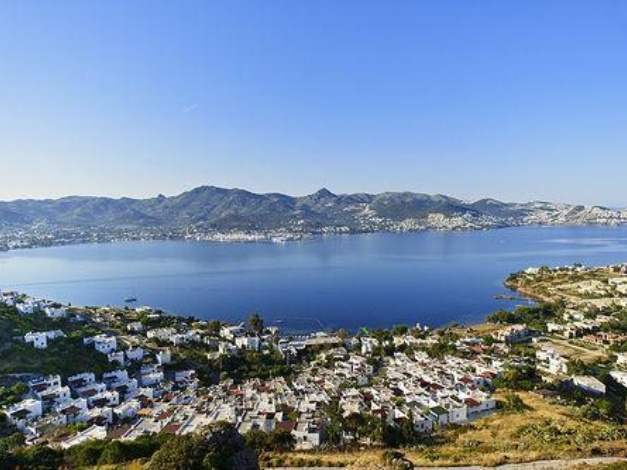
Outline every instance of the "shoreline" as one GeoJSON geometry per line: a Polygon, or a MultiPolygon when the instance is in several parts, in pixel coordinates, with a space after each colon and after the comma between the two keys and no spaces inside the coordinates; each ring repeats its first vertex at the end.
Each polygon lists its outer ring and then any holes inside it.
{"type": "Polygon", "coordinates": [[[551,297],[545,295],[539,294],[525,287],[520,286],[513,282],[505,280],[503,283],[504,286],[514,292],[521,294],[524,299],[549,303],[554,303],[558,300],[551,297]]]}
{"type": "MultiPolygon", "coordinates": [[[[391,229],[369,230],[358,231],[354,230],[346,230],[298,232],[264,230],[246,232],[245,230],[228,232],[209,232],[195,236],[190,236],[189,234],[163,233],[150,237],[143,238],[131,234],[127,237],[123,237],[100,240],[86,239],[82,241],[52,241],[26,246],[9,246],[7,241],[0,245],[0,253],[29,249],[39,249],[69,246],[93,245],[132,242],[181,241],[238,244],[259,243],[280,244],[296,242],[328,236],[343,236],[387,234],[448,233],[469,233],[487,231],[497,231],[507,229],[530,228],[620,228],[627,227],[627,222],[620,224],[528,224],[474,227],[430,227],[396,230],[391,229]]],[[[0,239],[4,236],[0,232],[0,239]]]]}

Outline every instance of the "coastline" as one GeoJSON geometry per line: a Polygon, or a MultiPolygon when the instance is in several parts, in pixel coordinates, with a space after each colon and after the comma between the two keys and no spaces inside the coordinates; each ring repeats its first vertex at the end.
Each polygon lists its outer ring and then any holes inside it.
{"type": "Polygon", "coordinates": [[[520,294],[523,298],[531,300],[549,303],[553,303],[557,301],[557,300],[551,297],[545,295],[539,294],[530,289],[521,286],[513,282],[505,280],[503,283],[504,286],[511,290],[520,294]]]}
{"type": "MultiPolygon", "coordinates": [[[[26,245],[9,238],[13,235],[0,233],[0,253],[26,249],[35,249],[96,244],[105,244],[125,242],[171,241],[183,241],[221,243],[291,243],[320,237],[337,235],[346,236],[377,234],[405,234],[431,232],[442,232],[447,233],[466,232],[496,231],[505,229],[528,228],[583,228],[588,227],[611,228],[627,227],[627,222],[619,224],[613,223],[566,223],[562,224],[528,223],[477,226],[473,225],[463,226],[426,226],[407,228],[397,228],[369,229],[358,230],[341,227],[326,227],[319,230],[307,231],[291,231],[286,229],[268,230],[236,230],[224,232],[208,232],[193,234],[177,230],[169,232],[157,232],[151,235],[141,233],[152,230],[140,231],[131,231],[119,236],[111,236],[110,232],[118,229],[107,230],[103,229],[95,231],[84,238],[55,240],[53,232],[36,235],[46,240],[26,245]]],[[[77,228],[70,228],[65,230],[84,230],[77,228]]]]}

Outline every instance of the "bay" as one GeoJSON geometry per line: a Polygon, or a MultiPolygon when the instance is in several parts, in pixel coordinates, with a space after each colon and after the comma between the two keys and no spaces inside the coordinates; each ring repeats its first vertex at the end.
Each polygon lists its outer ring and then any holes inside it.
{"type": "Polygon", "coordinates": [[[40,297],[80,305],[124,305],[124,297],[137,297],[139,304],[160,308],[172,314],[233,321],[245,320],[253,311],[261,314],[268,324],[278,324],[292,330],[310,330],[332,328],[387,327],[397,324],[422,324],[436,327],[452,322],[466,324],[479,323],[496,308],[512,308],[516,303],[495,299],[496,295],[508,293],[502,283],[509,273],[538,265],[558,266],[580,262],[588,266],[627,262],[627,227],[522,227],[476,232],[427,232],[396,234],[387,233],[320,237],[293,243],[222,243],[170,241],[131,242],[69,246],[0,252],[0,289],[14,289],[40,297]]]}

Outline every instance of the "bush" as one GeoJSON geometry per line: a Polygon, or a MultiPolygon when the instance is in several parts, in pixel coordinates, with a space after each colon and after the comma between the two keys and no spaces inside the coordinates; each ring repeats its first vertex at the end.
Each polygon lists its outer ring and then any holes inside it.
{"type": "Polygon", "coordinates": [[[507,393],[504,397],[503,401],[500,404],[503,411],[507,413],[517,413],[525,411],[528,408],[520,397],[520,396],[515,393],[507,393]]]}

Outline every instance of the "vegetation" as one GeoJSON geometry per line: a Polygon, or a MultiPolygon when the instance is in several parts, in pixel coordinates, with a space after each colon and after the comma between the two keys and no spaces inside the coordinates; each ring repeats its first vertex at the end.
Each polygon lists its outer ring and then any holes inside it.
{"type": "Polygon", "coordinates": [[[259,334],[263,331],[264,327],[264,323],[262,318],[256,312],[249,317],[248,322],[248,323],[250,327],[255,333],[259,334]]]}
{"type": "Polygon", "coordinates": [[[491,323],[504,324],[526,324],[529,328],[541,331],[546,331],[546,323],[552,320],[563,311],[563,305],[544,302],[531,306],[519,306],[512,312],[504,310],[500,310],[488,316],[486,320],[491,323]]]}
{"type": "Polygon", "coordinates": [[[520,413],[525,411],[528,409],[524,402],[518,394],[509,392],[505,394],[502,401],[499,402],[501,410],[506,413],[520,413]]]}
{"type": "MultiPolygon", "coordinates": [[[[191,470],[195,469],[218,470],[236,468],[242,463],[247,464],[243,468],[258,468],[254,454],[246,445],[245,441],[229,423],[216,423],[202,433],[183,436],[174,436],[167,434],[158,434],[141,437],[133,441],[91,441],[63,450],[40,446],[22,447],[21,442],[11,446],[7,439],[0,440],[0,468],[8,470],[32,469],[37,470],[56,470],[62,468],[81,468],[108,465],[118,465],[138,461],[148,461],[148,468],[152,470],[191,470]]],[[[285,447],[278,445],[271,450],[285,451],[293,449],[293,445],[285,447]]],[[[276,432],[277,442],[286,439],[276,432]]]]}
{"type": "Polygon", "coordinates": [[[27,385],[21,382],[19,382],[10,387],[0,387],[0,409],[14,404],[20,401],[23,395],[25,395],[29,390],[27,385]]]}
{"type": "Polygon", "coordinates": [[[246,446],[246,442],[242,436],[238,434],[233,425],[226,423],[215,423],[206,433],[180,436],[175,437],[163,445],[161,449],[154,454],[148,465],[149,470],[224,470],[236,468],[244,468],[252,470],[259,468],[254,452],[246,446]]]}
{"type": "Polygon", "coordinates": [[[294,450],[295,444],[295,440],[291,432],[285,429],[277,428],[268,432],[257,430],[252,430],[243,435],[248,446],[259,454],[266,452],[286,452],[294,450]]]}
{"type": "Polygon", "coordinates": [[[541,382],[541,378],[537,374],[535,367],[530,365],[524,365],[520,366],[510,366],[503,372],[501,376],[497,377],[493,380],[493,386],[498,389],[521,390],[529,391],[534,389],[541,382]]]}
{"type": "Polygon", "coordinates": [[[0,374],[33,372],[37,373],[70,375],[84,371],[86,367],[98,374],[111,369],[106,357],[93,349],[84,347],[82,341],[84,337],[97,334],[98,330],[67,318],[58,318],[54,319],[46,317],[44,313],[37,313],[26,315],[20,315],[16,308],[0,305],[0,353],[2,357],[0,364],[0,374]],[[30,331],[47,331],[51,330],[62,330],[68,337],[49,341],[46,352],[34,349],[32,345],[23,342],[23,336],[30,331]]]}
{"type": "Polygon", "coordinates": [[[281,355],[277,351],[267,352],[248,351],[241,351],[240,354],[233,356],[222,355],[216,359],[209,360],[209,367],[219,372],[222,379],[230,378],[238,382],[252,378],[259,378],[263,380],[281,376],[285,377],[289,377],[295,372],[293,367],[289,366],[281,355]]]}

